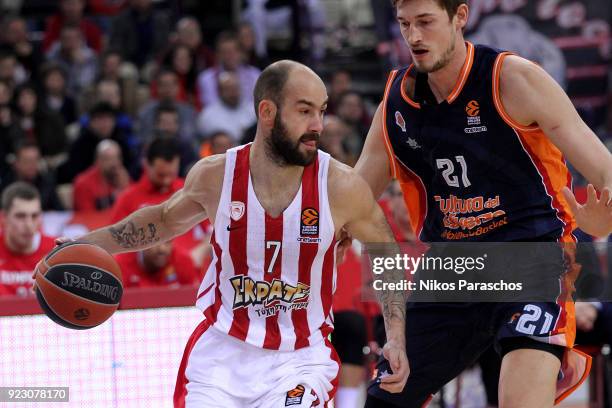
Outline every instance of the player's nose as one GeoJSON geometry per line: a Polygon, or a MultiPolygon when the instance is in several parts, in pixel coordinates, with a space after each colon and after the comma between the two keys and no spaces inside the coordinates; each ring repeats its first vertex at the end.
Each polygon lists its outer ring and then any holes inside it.
{"type": "Polygon", "coordinates": [[[318,133],[316,134],[321,134],[322,131],[324,126],[323,121],[323,114],[318,114],[311,121],[309,125],[309,132],[318,133]]]}

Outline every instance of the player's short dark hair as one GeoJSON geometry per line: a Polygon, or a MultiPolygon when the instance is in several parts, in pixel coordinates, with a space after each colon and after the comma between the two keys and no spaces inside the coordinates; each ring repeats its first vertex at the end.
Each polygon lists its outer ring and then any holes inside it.
{"type": "MultiPolygon", "coordinates": [[[[461,4],[468,4],[467,0],[435,0],[441,8],[446,9],[447,13],[451,19],[454,17],[458,9],[461,4]]],[[[395,10],[399,4],[400,5],[406,0],[390,0],[393,6],[395,10]]]]}
{"type": "Polygon", "coordinates": [[[13,183],[6,187],[2,193],[1,197],[2,209],[6,214],[11,208],[15,199],[19,198],[28,201],[36,200],[40,201],[40,195],[37,189],[32,185],[25,182],[19,181],[13,183]]]}
{"type": "Polygon", "coordinates": [[[173,113],[177,115],[178,117],[178,110],[176,106],[173,102],[169,101],[161,101],[155,109],[154,115],[154,119],[156,123],[159,119],[162,113],[173,113]]]}
{"type": "Polygon", "coordinates": [[[280,61],[266,67],[262,72],[256,82],[254,89],[254,107],[257,118],[258,116],[258,108],[261,101],[267,99],[272,101],[280,108],[283,98],[283,91],[289,76],[290,71],[296,66],[288,61],[280,61]]]}
{"type": "Polygon", "coordinates": [[[146,149],[145,156],[148,163],[151,164],[157,159],[161,159],[165,161],[171,161],[180,156],[180,147],[178,141],[170,137],[158,136],[150,142],[146,149]]]}

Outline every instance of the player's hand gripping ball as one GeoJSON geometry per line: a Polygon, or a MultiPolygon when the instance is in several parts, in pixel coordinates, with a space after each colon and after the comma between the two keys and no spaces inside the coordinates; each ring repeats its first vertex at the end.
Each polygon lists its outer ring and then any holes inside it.
{"type": "Polygon", "coordinates": [[[38,264],[35,273],[35,293],[42,309],[53,321],[65,327],[75,329],[88,329],[96,326],[107,320],[118,308],[123,292],[121,271],[115,259],[107,252],[96,245],[76,242],[69,242],[55,248],[38,264]]]}

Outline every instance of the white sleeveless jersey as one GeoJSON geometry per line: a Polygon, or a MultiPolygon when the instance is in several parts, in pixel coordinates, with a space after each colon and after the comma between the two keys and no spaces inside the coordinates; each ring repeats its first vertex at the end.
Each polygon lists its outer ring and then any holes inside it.
{"type": "Polygon", "coordinates": [[[317,159],[304,169],[301,187],[288,208],[275,219],[265,213],[254,192],[249,171],[249,153],[251,144],[227,150],[223,185],[212,236],[213,258],[200,287],[196,304],[216,329],[256,346],[276,350],[294,350],[321,342],[332,330],[332,296],[335,289],[336,270],[335,265],[335,232],[328,199],[327,181],[330,155],[319,151],[317,159]]]}

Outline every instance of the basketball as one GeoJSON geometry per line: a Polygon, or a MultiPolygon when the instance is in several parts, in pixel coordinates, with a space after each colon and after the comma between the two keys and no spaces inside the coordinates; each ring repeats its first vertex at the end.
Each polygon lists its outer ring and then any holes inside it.
{"type": "Polygon", "coordinates": [[[39,265],[36,274],[36,295],[39,303],[44,312],[55,322],[65,327],[73,329],[88,329],[99,325],[108,319],[118,307],[123,291],[121,270],[113,257],[103,249],[95,245],[76,242],[70,242],[56,248],[47,255],[39,265]]]}

